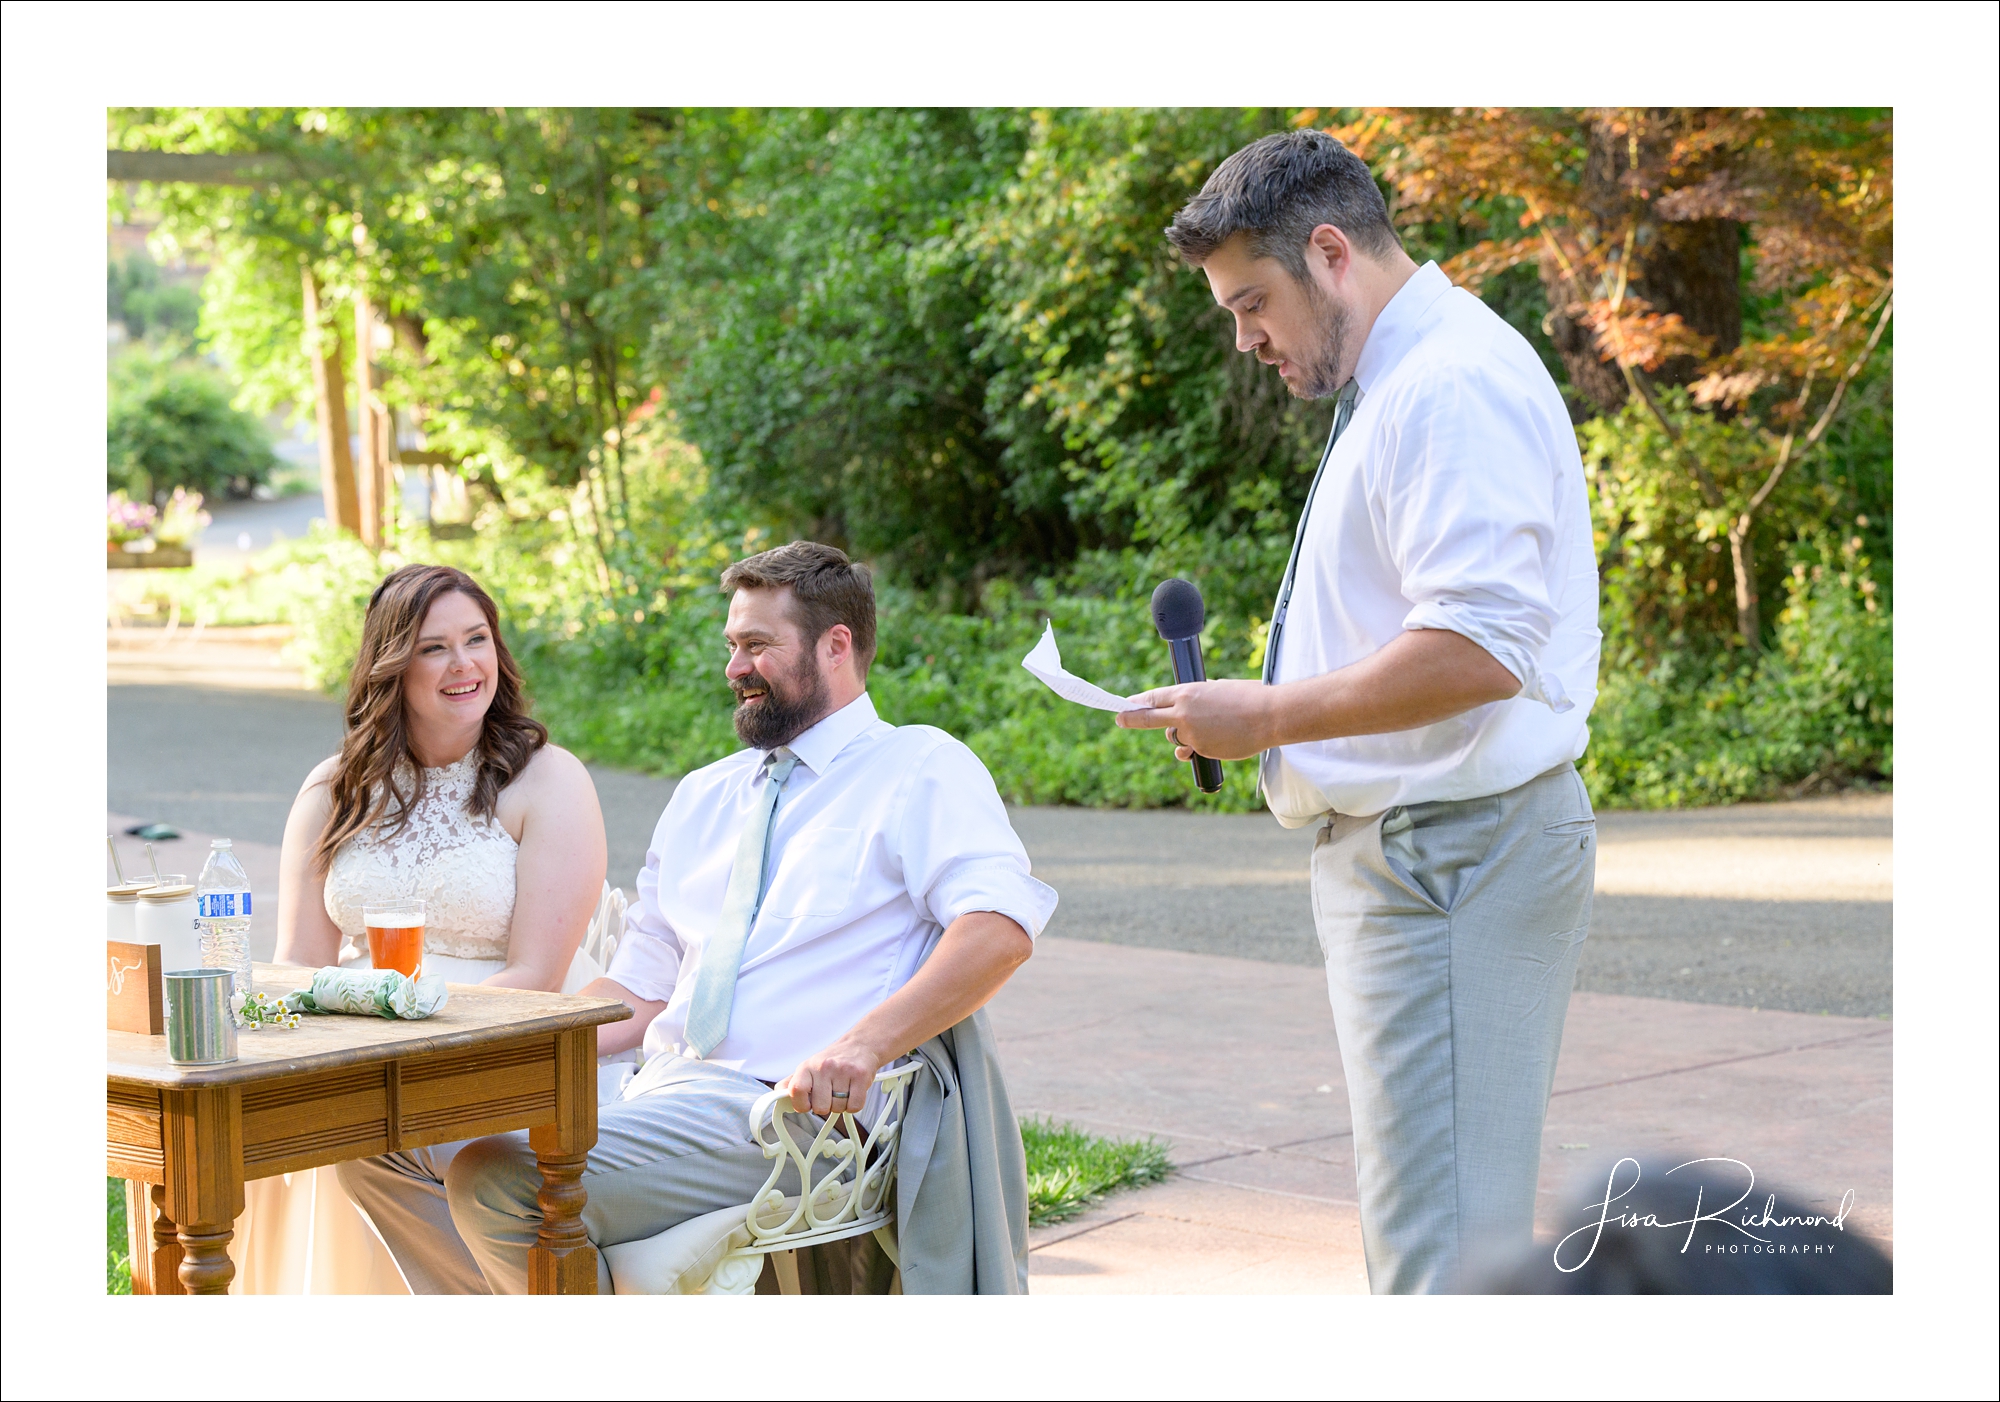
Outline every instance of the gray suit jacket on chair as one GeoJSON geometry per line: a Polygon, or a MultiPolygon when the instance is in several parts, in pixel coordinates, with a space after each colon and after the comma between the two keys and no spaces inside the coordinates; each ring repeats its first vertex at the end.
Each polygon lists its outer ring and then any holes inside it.
{"type": "Polygon", "coordinates": [[[914,1054],[931,1073],[914,1078],[905,1119],[896,1190],[897,1234],[905,1294],[1027,1294],[1027,1185],[1022,1141],[1000,1071],[987,1018],[982,1010],[919,1047],[914,1054]]]}

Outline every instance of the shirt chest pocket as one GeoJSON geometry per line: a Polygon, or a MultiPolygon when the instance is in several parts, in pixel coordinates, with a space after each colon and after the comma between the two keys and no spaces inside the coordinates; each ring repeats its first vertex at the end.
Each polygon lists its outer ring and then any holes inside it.
{"type": "Polygon", "coordinates": [[[848,906],[856,883],[862,843],[858,828],[815,828],[794,835],[780,852],[774,854],[775,870],[759,914],[783,920],[837,914],[848,906]]]}

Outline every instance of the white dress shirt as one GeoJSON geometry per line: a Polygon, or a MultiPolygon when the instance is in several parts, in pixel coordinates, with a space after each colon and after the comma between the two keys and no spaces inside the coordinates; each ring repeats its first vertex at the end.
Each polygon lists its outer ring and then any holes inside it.
{"type": "Polygon", "coordinates": [[[1504,792],[1584,752],[1599,660],[1598,587],[1585,480],[1575,435],[1559,391],[1526,339],[1428,262],[1392,297],[1369,332],[1354,374],[1360,392],[1350,423],[1330,453],[1305,526],[1295,586],[1278,645],[1274,682],[1327,674],[1368,657],[1408,629],[1450,629],[1478,643],[1521,682],[1520,694],[1418,729],[1289,745],[1266,753],[1261,770],[1268,803],[1282,824],[1298,828],[1330,812],[1361,816],[1424,801],[1466,799],[1504,792]]]}
{"type": "MultiPolygon", "coordinates": [[[[764,895],[745,944],[727,1034],[706,1059],[773,1083],[791,1074],[805,1057],[824,1049],[911,978],[952,920],[974,911],[998,912],[1036,938],[1057,906],[1056,892],[1030,875],[1030,864],[986,768],[967,747],[936,727],[887,725],[865,694],[789,742],[799,761],[785,785],[772,824],[764,895]]],[[[743,750],[681,779],[658,824],[637,884],[638,898],[607,975],[641,998],[667,1002],[643,1038],[646,1059],[685,1053],[682,1044],[702,947],[718,923],[743,827],[768,780],[763,750],[743,750]]]]}

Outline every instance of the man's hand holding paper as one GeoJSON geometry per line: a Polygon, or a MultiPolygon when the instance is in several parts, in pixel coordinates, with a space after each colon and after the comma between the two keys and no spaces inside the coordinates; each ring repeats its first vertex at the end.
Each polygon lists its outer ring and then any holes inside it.
{"type": "Polygon", "coordinates": [[[1145,707],[1148,703],[1142,699],[1120,697],[1064,670],[1051,622],[1036,646],[1024,660],[1022,665],[1058,695],[1075,703],[1110,712],[1121,713],[1145,707]]]}

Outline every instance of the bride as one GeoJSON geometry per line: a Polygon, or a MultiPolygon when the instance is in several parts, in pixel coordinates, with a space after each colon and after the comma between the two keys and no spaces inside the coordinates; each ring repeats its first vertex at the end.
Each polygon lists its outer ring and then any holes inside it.
{"type": "MultiPolygon", "coordinates": [[[[281,856],[277,957],[280,963],[369,967],[363,905],[414,898],[426,903],[423,970],[452,982],[572,992],[603,972],[579,946],[605,887],[606,845],[595,789],[581,762],[548,742],[546,728],[528,716],[521,676],[499,633],[494,602],[470,576],[449,567],[409,565],[386,577],[368,604],[360,650],[349,684],[343,747],[309,774],[287,820],[281,856]]],[[[233,1248],[242,1293],[431,1293],[437,1282],[404,1276],[329,1168],[249,1182],[233,1248]]],[[[457,1144],[409,1151],[443,1165],[457,1144]]]]}

